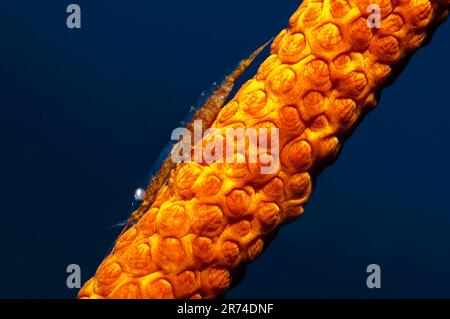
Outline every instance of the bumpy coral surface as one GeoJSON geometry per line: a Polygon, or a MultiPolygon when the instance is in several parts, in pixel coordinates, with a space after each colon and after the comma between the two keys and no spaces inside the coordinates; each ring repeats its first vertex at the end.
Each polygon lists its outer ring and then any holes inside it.
{"type": "MultiPolygon", "coordinates": [[[[212,298],[222,295],[245,266],[260,254],[279,226],[297,218],[303,213],[303,206],[311,195],[314,178],[323,168],[334,160],[342,143],[362,117],[375,106],[377,94],[404,58],[421,46],[424,40],[447,15],[449,4],[448,0],[305,0],[289,20],[289,27],[281,32],[274,41],[270,56],[263,62],[255,76],[245,83],[233,99],[222,109],[212,126],[224,130],[230,127],[279,127],[280,168],[272,174],[261,174],[260,164],[186,163],[178,165],[173,173],[169,184],[164,187],[143,217],[119,238],[112,253],[102,262],[93,278],[88,281],[79,293],[79,298],[212,298]],[[372,13],[366,9],[373,3],[381,7],[381,24],[379,29],[368,27],[367,17],[372,13]]],[[[247,151],[236,156],[249,156],[247,151]]],[[[210,141],[206,138],[203,142],[206,146],[210,141]]]]}

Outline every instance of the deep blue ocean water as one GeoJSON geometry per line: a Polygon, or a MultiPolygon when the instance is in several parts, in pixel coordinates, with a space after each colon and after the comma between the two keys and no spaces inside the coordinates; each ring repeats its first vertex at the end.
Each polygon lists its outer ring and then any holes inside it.
{"type": "MultiPolygon", "coordinates": [[[[73,263],[81,265],[83,282],[91,277],[121,229],[108,227],[126,219],[131,210],[133,192],[146,178],[159,153],[200,93],[232,70],[235,64],[283,28],[300,2],[291,0],[199,1],[164,0],[158,1],[130,0],[74,0],[82,9],[82,29],[70,31],[66,26],[66,7],[71,2],[58,0],[32,1],[17,0],[0,2],[0,54],[1,210],[0,298],[74,298],[77,292],[66,287],[66,266],[73,263]]],[[[227,297],[450,297],[450,163],[449,86],[450,26],[449,21],[436,32],[431,44],[417,53],[395,83],[384,91],[379,105],[364,121],[345,145],[339,160],[319,177],[314,193],[301,219],[284,227],[262,256],[248,267],[245,279],[228,293],[227,297]],[[381,265],[381,288],[371,290],[366,287],[366,266],[373,263],[381,265]]],[[[250,77],[255,69],[251,68],[244,76],[250,77]]]]}

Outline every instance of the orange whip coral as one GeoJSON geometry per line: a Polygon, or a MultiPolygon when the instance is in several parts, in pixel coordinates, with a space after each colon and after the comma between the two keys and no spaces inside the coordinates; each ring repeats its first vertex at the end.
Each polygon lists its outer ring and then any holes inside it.
{"type": "MultiPolygon", "coordinates": [[[[305,0],[290,19],[288,28],[281,31],[272,44],[270,56],[262,63],[257,72],[220,111],[210,126],[222,130],[229,128],[279,128],[280,165],[278,170],[270,174],[261,174],[260,163],[183,163],[175,166],[168,180],[145,210],[142,217],[119,237],[113,250],[100,265],[94,277],[87,281],[79,293],[79,298],[214,298],[223,295],[249,262],[256,258],[281,225],[297,218],[303,213],[303,206],[311,195],[314,179],[323,168],[334,161],[342,143],[350,134],[356,125],[376,104],[377,96],[392,76],[397,74],[412,52],[422,46],[426,37],[447,17],[450,1],[443,0],[305,0]],[[372,3],[378,5],[381,10],[381,28],[371,28],[367,21],[372,3]]],[[[211,141],[205,137],[201,142],[206,145],[211,141]]],[[[245,158],[247,152],[235,154],[245,158]]]]}

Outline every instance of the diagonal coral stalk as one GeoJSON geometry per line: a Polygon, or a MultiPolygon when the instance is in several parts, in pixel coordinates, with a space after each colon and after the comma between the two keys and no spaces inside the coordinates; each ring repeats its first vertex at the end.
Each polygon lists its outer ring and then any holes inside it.
{"type": "MultiPolygon", "coordinates": [[[[251,128],[279,128],[280,168],[272,174],[261,174],[260,164],[186,163],[177,165],[168,183],[157,196],[155,201],[139,221],[120,236],[113,251],[102,263],[95,274],[79,292],[79,298],[213,298],[223,295],[246,265],[257,257],[280,226],[299,217],[312,191],[314,179],[323,168],[334,161],[342,143],[351,133],[357,124],[376,104],[376,98],[380,91],[405,64],[408,58],[447,16],[450,2],[443,0],[305,0],[288,22],[290,26],[279,34],[272,45],[271,54],[261,65],[255,76],[243,85],[237,94],[219,113],[212,126],[221,130],[234,127],[251,128]],[[367,18],[371,13],[366,10],[372,3],[381,7],[381,25],[379,29],[368,27],[367,18]]],[[[210,139],[203,139],[203,144],[211,143],[210,139]]],[[[247,152],[238,156],[248,156],[247,152]]]]}

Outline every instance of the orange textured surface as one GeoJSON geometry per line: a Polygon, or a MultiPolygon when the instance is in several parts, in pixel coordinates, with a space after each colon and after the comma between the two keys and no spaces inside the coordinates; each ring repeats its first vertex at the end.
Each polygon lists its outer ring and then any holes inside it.
{"type": "Polygon", "coordinates": [[[303,212],[303,206],[311,195],[314,179],[321,170],[335,159],[341,144],[363,116],[375,106],[377,95],[404,58],[421,46],[424,40],[447,15],[450,2],[443,0],[328,0],[322,1],[306,0],[292,16],[288,27],[275,38],[269,57],[261,64],[256,75],[245,83],[233,99],[224,106],[212,126],[224,130],[228,127],[279,127],[281,168],[273,174],[260,174],[259,164],[187,163],[178,165],[173,173],[169,184],[160,192],[152,206],[139,221],[119,238],[113,251],[100,265],[94,277],[89,280],[79,292],[79,298],[213,298],[222,295],[245,266],[259,255],[278,227],[299,217],[303,212]],[[381,29],[370,29],[367,24],[367,7],[374,2],[381,7],[381,29]]]}

